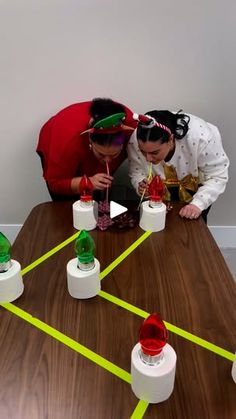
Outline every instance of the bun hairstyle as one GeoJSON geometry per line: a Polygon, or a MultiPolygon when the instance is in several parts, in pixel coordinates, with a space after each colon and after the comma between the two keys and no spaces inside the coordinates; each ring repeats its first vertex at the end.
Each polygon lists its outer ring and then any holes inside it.
{"type": "Polygon", "coordinates": [[[139,122],[137,128],[137,139],[143,142],[152,141],[161,141],[161,143],[168,142],[170,135],[173,134],[176,140],[180,140],[187,134],[189,127],[188,125],[190,120],[190,117],[182,112],[182,109],[175,114],[169,111],[165,110],[153,110],[145,113],[146,117],[150,117],[150,121],[143,121],[140,115],[139,122]]]}
{"type": "Polygon", "coordinates": [[[179,110],[176,114],[172,114],[176,119],[176,126],[174,135],[176,139],[182,139],[187,133],[189,128],[188,123],[189,125],[190,118],[188,115],[181,113],[182,111],[183,110],[179,110]]]}
{"type": "Polygon", "coordinates": [[[125,107],[121,104],[117,102],[114,102],[112,99],[108,98],[94,98],[92,101],[89,112],[91,117],[93,120],[92,126],[96,123],[101,119],[108,117],[111,115],[123,112],[125,113],[125,107]]]}

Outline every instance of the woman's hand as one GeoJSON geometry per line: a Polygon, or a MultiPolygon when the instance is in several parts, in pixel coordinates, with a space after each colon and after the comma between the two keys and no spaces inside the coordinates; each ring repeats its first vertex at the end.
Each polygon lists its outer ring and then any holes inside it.
{"type": "Polygon", "coordinates": [[[141,196],[145,190],[145,195],[143,196],[147,197],[148,195],[148,183],[147,179],[143,179],[138,185],[138,192],[141,196]]]}
{"type": "Polygon", "coordinates": [[[91,180],[91,181],[95,190],[103,190],[111,186],[113,178],[113,177],[107,174],[103,173],[98,173],[91,177],[88,178],[91,180]]]}
{"type": "Polygon", "coordinates": [[[190,219],[196,219],[201,215],[202,211],[196,206],[192,204],[188,204],[181,208],[179,214],[182,218],[184,217],[190,219]]]}

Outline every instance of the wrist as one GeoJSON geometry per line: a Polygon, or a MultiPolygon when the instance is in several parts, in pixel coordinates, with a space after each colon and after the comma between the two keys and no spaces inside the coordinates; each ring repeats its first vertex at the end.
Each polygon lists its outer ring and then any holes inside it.
{"type": "Polygon", "coordinates": [[[73,193],[79,193],[79,187],[82,177],[74,177],[76,178],[72,178],[71,183],[71,189],[73,193]]]}

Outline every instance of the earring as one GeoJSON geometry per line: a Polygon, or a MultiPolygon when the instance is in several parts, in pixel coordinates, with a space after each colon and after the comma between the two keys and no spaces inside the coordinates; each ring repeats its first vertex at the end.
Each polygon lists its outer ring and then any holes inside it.
{"type": "Polygon", "coordinates": [[[89,145],[89,149],[92,150],[92,146],[90,142],[89,145]]]}

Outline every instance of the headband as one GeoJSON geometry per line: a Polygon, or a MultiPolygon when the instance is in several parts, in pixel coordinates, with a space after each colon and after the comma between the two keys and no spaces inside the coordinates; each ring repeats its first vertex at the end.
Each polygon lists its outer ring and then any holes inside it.
{"type": "Polygon", "coordinates": [[[148,115],[141,115],[134,113],[133,115],[133,119],[137,121],[141,124],[143,128],[150,129],[156,127],[160,128],[167,132],[170,135],[172,135],[172,133],[170,129],[166,126],[160,123],[154,118],[148,115]]]}
{"type": "Polygon", "coordinates": [[[129,130],[134,131],[134,128],[126,125],[124,125],[122,121],[124,121],[126,116],[125,113],[116,113],[100,120],[95,123],[93,127],[86,130],[79,135],[83,135],[87,133],[92,134],[114,134],[129,130]]]}

